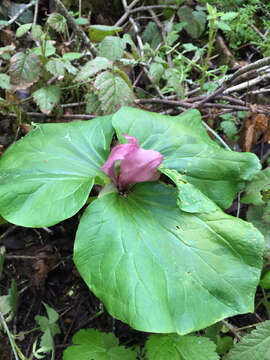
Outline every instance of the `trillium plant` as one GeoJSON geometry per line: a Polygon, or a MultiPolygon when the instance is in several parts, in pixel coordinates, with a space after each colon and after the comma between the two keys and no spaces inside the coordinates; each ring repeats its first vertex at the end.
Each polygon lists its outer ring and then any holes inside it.
{"type": "Polygon", "coordinates": [[[88,286],[105,305],[110,314],[136,329],[149,332],[186,334],[206,327],[226,317],[253,311],[254,294],[259,280],[262,263],[263,239],[261,234],[252,224],[226,214],[223,210],[230,207],[235,196],[260,169],[260,163],[254,154],[229,151],[222,148],[208,136],[197,110],[190,110],[178,116],[166,116],[133,108],[123,107],[117,113],[83,122],[78,121],[62,124],[35,124],[30,133],[7,149],[0,161],[0,213],[8,222],[27,227],[41,227],[50,226],[71,217],[83,208],[74,245],[74,261],[82,277],[88,286]],[[98,196],[94,198],[92,188],[101,189],[98,196]]]}

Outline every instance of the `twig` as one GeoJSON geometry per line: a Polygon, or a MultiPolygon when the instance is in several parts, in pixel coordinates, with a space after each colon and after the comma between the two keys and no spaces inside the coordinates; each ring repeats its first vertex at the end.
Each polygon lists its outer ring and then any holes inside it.
{"type": "Polygon", "coordinates": [[[18,13],[7,22],[8,23],[0,26],[0,30],[4,29],[4,28],[9,26],[15,22],[26,10],[30,8],[35,4],[35,0],[33,0],[33,1],[26,5],[25,6],[25,7],[21,9],[18,13]]]}
{"type": "Polygon", "coordinates": [[[121,26],[125,21],[128,17],[130,13],[130,12],[132,9],[140,0],[134,0],[128,7],[126,3],[126,7],[124,4],[124,8],[125,12],[121,18],[113,25],[116,26],[121,26]]]}
{"type": "Polygon", "coordinates": [[[33,21],[33,25],[36,25],[37,24],[38,10],[39,4],[39,0],[36,0],[35,6],[34,17],[33,21]]]}
{"type": "Polygon", "coordinates": [[[222,323],[237,337],[240,341],[241,337],[238,332],[238,329],[236,328],[227,321],[226,320],[222,320],[222,323]]]}
{"type": "Polygon", "coordinates": [[[222,93],[232,85],[234,84],[236,79],[241,75],[250,71],[251,70],[259,69],[267,65],[270,65],[270,57],[265,58],[243,67],[235,72],[232,76],[227,79],[225,79],[219,88],[211,94],[202,100],[198,105],[200,106],[209,101],[213,99],[218,95],[222,93]]]}
{"type": "Polygon", "coordinates": [[[58,12],[66,18],[67,20],[68,25],[72,28],[74,32],[78,37],[85,45],[89,50],[93,57],[97,56],[98,55],[97,51],[94,46],[90,40],[79,26],[74,19],[69,13],[66,8],[62,3],[60,0],[53,0],[56,6],[58,12]]]}
{"type": "MultiPolygon", "coordinates": [[[[96,117],[95,115],[79,114],[72,114],[70,115],[61,115],[60,117],[61,119],[72,120],[90,120],[96,117]]],[[[25,114],[30,117],[36,118],[38,119],[55,118],[56,116],[57,115],[49,114],[44,114],[32,112],[26,112],[25,114]]],[[[17,115],[14,113],[10,113],[9,112],[8,117],[17,118],[17,115]]],[[[5,116],[7,116],[6,114],[5,116]]]]}
{"type": "Polygon", "coordinates": [[[249,88],[261,82],[261,81],[270,79],[270,74],[268,73],[263,75],[262,75],[255,78],[251,80],[249,80],[234,86],[227,89],[222,93],[227,94],[234,92],[245,89],[245,88],[249,88]]]}

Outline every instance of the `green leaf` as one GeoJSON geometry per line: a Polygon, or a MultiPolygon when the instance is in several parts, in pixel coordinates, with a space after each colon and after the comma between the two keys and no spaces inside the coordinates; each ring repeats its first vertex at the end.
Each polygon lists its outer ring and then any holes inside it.
{"type": "Polygon", "coordinates": [[[10,83],[10,77],[6,74],[0,73],[0,88],[8,90],[12,90],[12,87],[10,83]]]}
{"type": "Polygon", "coordinates": [[[12,85],[14,90],[20,90],[25,89],[29,87],[34,83],[38,81],[41,71],[41,64],[39,58],[34,54],[28,53],[18,52],[11,58],[10,63],[10,81],[12,85]]]}
{"type": "Polygon", "coordinates": [[[240,342],[236,344],[229,354],[228,359],[233,360],[268,360],[270,357],[270,321],[266,321],[261,323],[249,334],[242,338],[240,342]]]}
{"type": "Polygon", "coordinates": [[[111,333],[102,333],[97,330],[91,329],[85,330],[80,330],[76,333],[72,339],[75,346],[70,346],[64,351],[63,360],[72,360],[76,359],[85,360],[136,360],[136,353],[122,346],[119,346],[117,338],[111,333]]]}
{"type": "Polygon", "coordinates": [[[12,282],[11,286],[8,291],[8,295],[6,295],[0,296],[0,312],[4,315],[9,315],[6,319],[7,322],[12,320],[13,316],[14,316],[18,301],[18,294],[16,282],[13,279],[12,282]]]}
{"type": "Polygon", "coordinates": [[[253,224],[264,236],[265,242],[265,252],[270,254],[270,228],[269,223],[268,223],[263,220],[265,212],[265,205],[260,205],[258,206],[249,206],[247,214],[247,220],[253,224]]]}
{"type": "Polygon", "coordinates": [[[94,84],[95,88],[99,91],[98,95],[101,106],[105,114],[111,113],[117,111],[121,106],[128,105],[132,104],[134,100],[134,96],[132,91],[129,85],[122,77],[115,73],[110,71],[105,71],[97,76],[94,84]]]}
{"type": "Polygon", "coordinates": [[[32,51],[35,55],[48,57],[56,53],[56,48],[54,46],[54,42],[50,40],[45,40],[47,41],[43,41],[43,46],[45,50],[43,55],[41,47],[37,47],[32,49],[32,51]]]}
{"type": "Polygon", "coordinates": [[[148,339],[146,343],[146,352],[148,360],[180,360],[218,360],[219,358],[215,350],[216,346],[211,340],[205,337],[192,335],[186,336],[180,336],[172,334],[170,335],[151,335],[148,339]]]}
{"type": "Polygon", "coordinates": [[[16,37],[20,38],[21,37],[31,29],[32,25],[32,23],[27,23],[29,24],[26,24],[19,26],[17,30],[16,31],[16,37]]]}
{"type": "Polygon", "coordinates": [[[96,57],[96,58],[86,63],[81,69],[78,73],[74,81],[85,81],[90,80],[88,79],[99,72],[99,71],[109,69],[107,68],[112,68],[112,62],[105,58],[100,57],[96,57]]]}
{"type": "Polygon", "coordinates": [[[86,107],[86,112],[95,115],[101,115],[103,112],[101,106],[101,104],[97,95],[93,93],[89,93],[85,95],[85,101],[87,102],[86,107]]]}
{"type": "Polygon", "coordinates": [[[42,30],[42,26],[38,25],[33,25],[31,31],[31,35],[35,40],[42,41],[41,38],[44,34],[45,35],[42,30]]]}
{"type": "Polygon", "coordinates": [[[196,110],[190,110],[181,115],[175,116],[168,116],[154,113],[133,108],[123,107],[117,113],[113,115],[113,125],[115,128],[119,139],[124,142],[122,135],[124,133],[138,138],[141,147],[147,149],[151,149],[159,151],[164,157],[163,166],[169,169],[175,169],[190,183],[195,186],[216,203],[223,208],[229,208],[236,193],[243,187],[244,181],[249,180],[256,173],[260,170],[260,164],[258,159],[254,154],[229,151],[222,148],[209,137],[202,123],[200,113],[196,110]]]}
{"type": "Polygon", "coordinates": [[[58,104],[60,100],[60,88],[56,85],[49,85],[44,87],[43,87],[33,93],[33,97],[35,101],[39,107],[41,111],[42,112],[49,115],[57,103],[58,104]]]}
{"type": "MultiPolygon", "coordinates": [[[[16,20],[17,23],[25,24],[26,23],[32,23],[33,21],[33,13],[32,9],[26,9],[16,20]]],[[[21,10],[25,9],[25,8],[27,4],[23,4],[12,2],[10,4],[9,14],[11,18],[12,18],[18,14],[21,10]]]]}
{"type": "Polygon", "coordinates": [[[51,14],[50,14],[47,20],[47,24],[57,32],[65,33],[65,32],[67,29],[67,21],[65,17],[58,13],[53,13],[51,14]]]}
{"type": "Polygon", "coordinates": [[[268,270],[263,276],[261,280],[260,281],[260,285],[262,288],[267,289],[269,290],[270,288],[270,270],[268,270]]]}
{"type": "Polygon", "coordinates": [[[149,73],[151,77],[152,81],[154,84],[158,84],[158,83],[162,76],[165,70],[162,64],[154,63],[150,64],[149,73]]]}
{"type": "Polygon", "coordinates": [[[233,20],[240,15],[239,14],[238,12],[228,12],[223,14],[220,17],[221,20],[224,21],[229,21],[233,20]]]}
{"type": "Polygon", "coordinates": [[[248,184],[245,191],[245,195],[241,198],[241,202],[247,204],[262,205],[266,202],[263,198],[264,193],[268,191],[270,188],[270,167],[267,167],[267,168],[261,171],[253,177],[252,181],[248,184]]]}
{"type": "Polygon", "coordinates": [[[190,7],[186,6],[182,6],[178,11],[178,15],[180,18],[181,22],[185,22],[184,28],[191,37],[196,39],[200,37],[200,36],[203,32],[205,28],[206,20],[207,17],[205,13],[206,12],[193,10],[190,7]]]}
{"type": "Polygon", "coordinates": [[[109,60],[114,61],[119,59],[123,57],[125,46],[125,41],[118,37],[112,36],[106,36],[102,41],[99,46],[99,56],[102,57],[106,58],[109,60]]]}
{"type": "Polygon", "coordinates": [[[67,52],[69,53],[65,53],[63,56],[63,59],[71,61],[73,60],[80,59],[83,55],[82,53],[76,52],[67,52]]]}
{"type": "Polygon", "coordinates": [[[90,26],[89,27],[89,36],[91,41],[94,42],[99,42],[103,40],[106,36],[113,35],[123,30],[121,29],[123,28],[115,26],[99,25],[92,25],[90,26]]]}
{"type": "Polygon", "coordinates": [[[57,58],[52,58],[47,62],[46,67],[45,65],[47,71],[49,71],[52,75],[59,76],[64,76],[65,72],[65,66],[62,60],[57,58]]]}
{"type": "Polygon", "coordinates": [[[43,303],[46,309],[48,316],[48,317],[36,315],[35,318],[36,322],[39,324],[40,328],[43,333],[40,344],[40,349],[38,350],[38,354],[41,353],[46,353],[52,351],[54,348],[54,343],[53,338],[56,334],[60,334],[61,332],[59,326],[55,323],[58,321],[59,317],[58,313],[55,310],[45,303],[43,303]]]}
{"type": "Polygon", "coordinates": [[[94,182],[102,185],[109,179],[100,169],[108,157],[113,133],[110,116],[107,116],[88,121],[81,121],[59,124],[38,124],[23,138],[8,148],[1,158],[0,163],[0,212],[3,217],[13,223],[24,226],[35,227],[49,226],[57,223],[76,214],[86,202],[94,182]]]}
{"type": "Polygon", "coordinates": [[[115,191],[103,194],[88,206],[81,219],[76,236],[74,251],[74,261],[82,277],[89,287],[104,304],[111,315],[138,330],[156,332],[186,334],[206,327],[226,317],[253,311],[255,290],[260,277],[261,259],[263,248],[263,237],[252,225],[240,219],[232,217],[219,210],[209,213],[189,213],[181,211],[176,204],[178,191],[171,186],[155,183],[141,183],[134,186],[129,194],[122,196],[115,191]]]}
{"type": "Polygon", "coordinates": [[[143,42],[148,43],[151,47],[151,48],[155,50],[158,46],[162,40],[162,37],[160,31],[155,22],[151,21],[149,21],[145,29],[142,34],[142,38],[143,42]]]}

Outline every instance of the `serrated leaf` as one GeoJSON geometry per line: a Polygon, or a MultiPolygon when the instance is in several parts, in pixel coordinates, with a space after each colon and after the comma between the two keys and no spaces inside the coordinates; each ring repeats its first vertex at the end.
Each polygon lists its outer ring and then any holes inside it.
{"type": "Polygon", "coordinates": [[[126,105],[130,105],[134,100],[134,96],[132,91],[129,86],[123,78],[116,74],[110,71],[105,71],[97,76],[94,85],[97,90],[99,90],[98,96],[103,110],[105,114],[111,113],[116,111],[122,106],[126,105]]]}
{"type": "Polygon", "coordinates": [[[135,185],[125,197],[115,192],[103,194],[89,205],[81,218],[76,237],[74,249],[74,261],[82,277],[89,287],[104,304],[111,315],[138,330],[152,332],[186,334],[204,328],[226,317],[241,313],[253,311],[255,290],[260,277],[261,259],[263,248],[263,237],[252,225],[240,219],[232,217],[219,210],[208,213],[188,213],[180,210],[176,203],[178,191],[173,187],[162,184],[145,182],[135,185]]]}
{"type": "Polygon", "coordinates": [[[52,75],[59,76],[64,76],[65,72],[65,66],[62,60],[57,58],[51,58],[46,64],[46,70],[49,71],[52,75]]]}
{"type": "Polygon", "coordinates": [[[41,71],[41,64],[39,59],[36,55],[32,53],[28,53],[18,52],[11,58],[10,63],[10,81],[12,85],[14,90],[20,90],[25,89],[29,87],[34,83],[38,81],[41,71]]]}
{"type": "Polygon", "coordinates": [[[113,35],[123,30],[121,29],[123,28],[115,26],[99,25],[92,25],[90,26],[89,27],[89,36],[91,41],[94,42],[99,42],[101,41],[107,36],[113,35]]]}
{"type": "MultiPolygon", "coordinates": [[[[33,21],[33,13],[32,9],[26,9],[16,20],[17,23],[25,24],[26,23],[32,23],[33,21]]],[[[9,9],[9,14],[11,18],[12,18],[18,14],[21,10],[25,9],[25,8],[27,4],[11,2],[11,5],[9,9]]]]}
{"type": "Polygon", "coordinates": [[[109,179],[100,169],[108,157],[113,131],[110,115],[89,121],[81,121],[59,124],[36,124],[32,130],[23,138],[8,148],[2,156],[0,162],[0,212],[3,217],[13,223],[31,227],[37,227],[50,226],[72,216],[78,212],[86,202],[94,182],[103,185],[109,179]]]}
{"type": "Polygon", "coordinates": [[[252,181],[246,186],[245,195],[241,198],[241,202],[247,204],[262,205],[268,202],[263,199],[263,194],[270,189],[270,167],[267,167],[267,168],[261,171],[253,177],[252,181]]]}
{"type": "Polygon", "coordinates": [[[163,166],[169,169],[174,169],[181,173],[186,180],[196,187],[217,204],[223,208],[228,208],[231,204],[236,192],[243,187],[244,181],[249,180],[260,170],[260,164],[258,159],[254,154],[248,153],[240,153],[226,150],[222,148],[212,140],[210,138],[202,124],[200,113],[196,110],[188,111],[181,115],[175,116],[167,116],[149,112],[138,109],[122,107],[113,117],[113,125],[117,132],[118,138],[123,141],[122,133],[128,133],[128,135],[138,138],[140,145],[146,149],[152,149],[160,152],[164,157],[163,166]]]}
{"type": "Polygon", "coordinates": [[[101,42],[99,46],[99,56],[106,58],[109,60],[114,61],[119,59],[123,57],[125,46],[125,41],[118,37],[112,36],[106,36],[101,42]]]}
{"type": "Polygon", "coordinates": [[[57,103],[58,104],[60,100],[60,88],[56,85],[49,85],[44,87],[43,87],[33,93],[33,97],[35,101],[38,105],[41,111],[42,112],[49,115],[57,103]]]}
{"type": "Polygon", "coordinates": [[[64,351],[63,360],[72,360],[76,359],[85,360],[136,360],[136,353],[122,346],[119,346],[117,338],[111,333],[102,333],[97,330],[91,329],[85,330],[80,330],[76,333],[72,339],[75,346],[70,346],[64,351]]]}
{"type": "Polygon", "coordinates": [[[96,57],[96,58],[86,63],[81,69],[78,73],[74,81],[85,81],[90,80],[88,79],[99,72],[99,71],[109,69],[107,68],[112,68],[112,62],[104,57],[96,57]]]}
{"type": "Polygon", "coordinates": [[[12,88],[11,84],[10,83],[10,77],[6,74],[0,73],[0,88],[8,90],[11,90],[12,88]]]}
{"type": "Polygon", "coordinates": [[[227,359],[234,360],[270,360],[270,321],[266,321],[261,323],[249,334],[243,337],[234,347],[230,352],[227,359]]]}
{"type": "Polygon", "coordinates": [[[66,31],[67,27],[67,22],[66,18],[62,15],[58,13],[54,13],[50,14],[47,20],[47,24],[51,27],[57,32],[59,32],[63,33],[66,31]]]}
{"type": "Polygon", "coordinates": [[[220,17],[221,20],[224,21],[230,21],[234,19],[239,16],[239,13],[237,12],[227,12],[223,14],[220,17]]]}
{"type": "Polygon", "coordinates": [[[226,120],[221,122],[220,127],[224,133],[228,136],[229,139],[231,139],[236,135],[238,131],[236,126],[234,122],[232,121],[226,120]]]}
{"type": "Polygon", "coordinates": [[[193,360],[218,360],[219,358],[215,350],[216,346],[211,340],[205,337],[189,335],[190,336],[180,336],[172,334],[173,335],[151,335],[148,339],[146,343],[146,353],[149,360],[193,360]]]}
{"type": "Polygon", "coordinates": [[[33,24],[31,31],[31,35],[33,38],[33,39],[37,40],[42,41],[41,38],[44,34],[42,30],[42,27],[39,25],[35,24],[34,26],[33,24]]]}
{"type": "Polygon", "coordinates": [[[19,26],[17,30],[16,31],[16,37],[20,38],[21,37],[28,31],[31,29],[32,25],[32,23],[28,23],[30,24],[26,24],[19,26]]]}

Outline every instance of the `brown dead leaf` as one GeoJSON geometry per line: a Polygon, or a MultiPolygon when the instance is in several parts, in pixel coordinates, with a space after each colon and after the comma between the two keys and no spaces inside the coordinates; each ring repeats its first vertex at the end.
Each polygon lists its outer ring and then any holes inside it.
{"type": "MultiPolygon", "coordinates": [[[[250,151],[251,147],[256,143],[261,135],[268,129],[269,119],[266,115],[257,113],[257,109],[256,105],[250,105],[250,110],[248,114],[244,118],[242,127],[239,132],[240,137],[239,139],[239,143],[242,148],[242,150],[246,152],[250,151]]],[[[265,135],[263,141],[265,142],[265,135]]]]}

